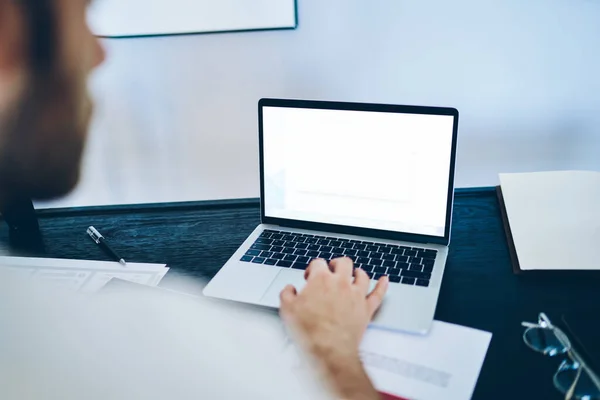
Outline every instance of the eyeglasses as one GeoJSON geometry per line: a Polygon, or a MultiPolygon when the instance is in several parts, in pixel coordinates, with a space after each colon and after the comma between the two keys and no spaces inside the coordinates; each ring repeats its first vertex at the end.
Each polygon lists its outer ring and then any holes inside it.
{"type": "Polygon", "coordinates": [[[566,354],[568,358],[563,361],[555,374],[553,379],[554,385],[559,391],[565,395],[565,400],[595,400],[600,399],[600,378],[596,376],[572,347],[570,340],[564,332],[557,327],[555,327],[544,313],[540,313],[538,323],[522,322],[522,326],[527,328],[523,335],[524,342],[532,349],[543,354],[551,357],[566,354]]]}

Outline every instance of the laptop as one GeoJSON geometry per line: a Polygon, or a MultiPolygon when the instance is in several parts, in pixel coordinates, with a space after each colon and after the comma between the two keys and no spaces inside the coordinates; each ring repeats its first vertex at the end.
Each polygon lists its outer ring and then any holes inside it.
{"type": "Polygon", "coordinates": [[[352,258],[356,268],[362,268],[371,278],[371,289],[380,277],[388,275],[391,283],[385,299],[372,324],[377,327],[423,334],[428,332],[433,320],[448,253],[453,202],[455,161],[458,125],[458,110],[450,108],[271,99],[262,99],[259,103],[259,131],[261,223],[202,291],[206,296],[276,308],[280,305],[279,294],[286,285],[293,284],[300,292],[305,284],[304,271],[313,258],[332,259],[344,256],[352,258]]]}

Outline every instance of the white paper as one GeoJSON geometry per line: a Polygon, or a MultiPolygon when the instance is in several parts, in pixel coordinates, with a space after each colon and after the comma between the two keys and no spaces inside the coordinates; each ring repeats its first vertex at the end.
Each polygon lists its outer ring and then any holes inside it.
{"type": "Polygon", "coordinates": [[[154,264],[128,263],[124,266],[116,262],[62,259],[13,257],[0,257],[0,268],[19,277],[24,277],[39,281],[45,281],[72,290],[86,292],[96,292],[106,285],[110,279],[115,278],[150,286],[157,286],[170,269],[164,264],[154,264]]]}
{"type": "Polygon", "coordinates": [[[585,171],[560,171],[556,172],[524,173],[520,174],[500,174],[501,187],[511,231],[521,270],[600,270],[600,264],[596,250],[600,241],[600,173],[585,171]]]}
{"type": "Polygon", "coordinates": [[[427,336],[413,335],[369,327],[361,346],[361,356],[367,372],[378,391],[406,399],[433,400],[445,399],[466,400],[471,398],[492,337],[491,333],[442,322],[435,321],[427,336]]]}

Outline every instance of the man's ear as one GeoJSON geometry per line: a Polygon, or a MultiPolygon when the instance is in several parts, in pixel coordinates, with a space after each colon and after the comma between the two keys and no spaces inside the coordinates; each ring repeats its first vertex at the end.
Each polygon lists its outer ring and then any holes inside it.
{"type": "Polygon", "coordinates": [[[26,36],[27,32],[24,26],[24,21],[22,11],[17,4],[20,2],[12,0],[0,0],[0,74],[12,72],[16,69],[21,69],[25,66],[27,49],[26,46],[27,40],[26,36]]]}
{"type": "MultiPolygon", "coordinates": [[[[14,0],[0,0],[0,116],[1,118],[7,107],[11,105],[20,94],[23,86],[24,78],[26,76],[27,54],[27,48],[26,44],[28,40],[23,18],[22,11],[14,0]]],[[[2,122],[0,117],[0,126],[2,122]]]]}

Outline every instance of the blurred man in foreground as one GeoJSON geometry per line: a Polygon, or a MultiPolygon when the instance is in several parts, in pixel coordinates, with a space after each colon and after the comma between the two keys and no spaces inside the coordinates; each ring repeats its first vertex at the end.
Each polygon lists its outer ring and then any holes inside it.
{"type": "MultiPolygon", "coordinates": [[[[276,324],[264,315],[245,309],[233,309],[200,300],[155,291],[92,296],[66,293],[0,276],[0,377],[0,398],[37,399],[106,399],[193,398],[312,399],[336,397],[348,399],[374,399],[379,398],[360,363],[358,348],[366,328],[382,301],[388,283],[385,277],[369,295],[369,279],[363,271],[354,272],[351,259],[337,259],[328,264],[322,260],[313,261],[307,271],[307,285],[301,293],[288,286],[281,294],[281,314],[291,334],[306,353],[323,380],[315,379],[304,369],[292,371],[277,343],[280,334],[276,324]]],[[[0,0],[0,204],[16,197],[47,199],[67,194],[78,182],[80,164],[92,108],[86,88],[87,75],[104,60],[103,50],[86,25],[85,13],[89,0],[0,0]]],[[[194,283],[181,282],[188,290],[194,283]]]]}

